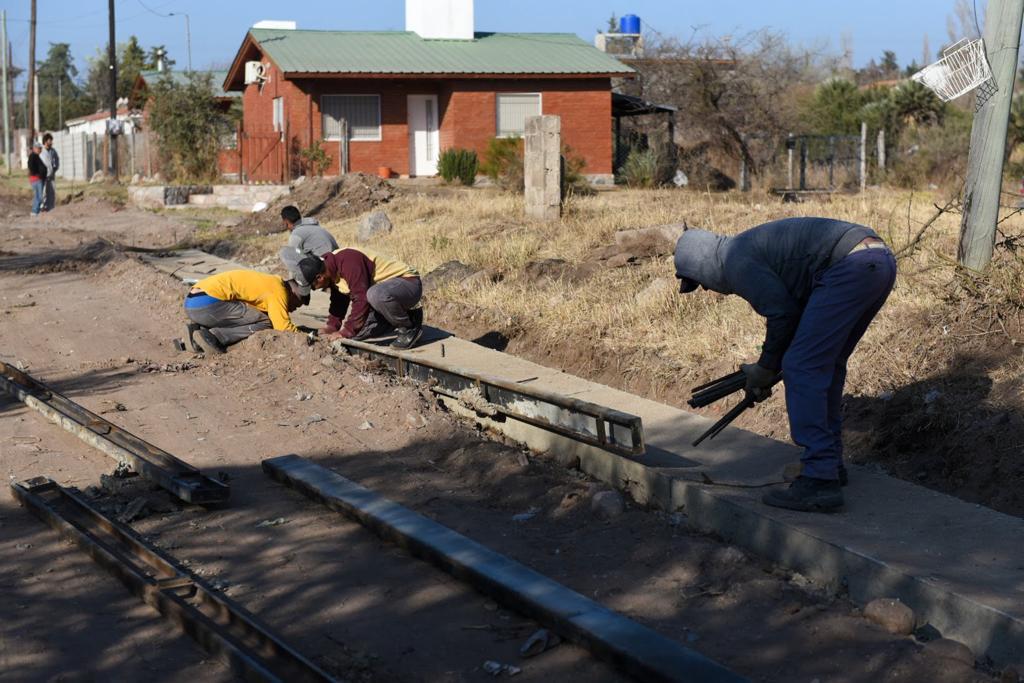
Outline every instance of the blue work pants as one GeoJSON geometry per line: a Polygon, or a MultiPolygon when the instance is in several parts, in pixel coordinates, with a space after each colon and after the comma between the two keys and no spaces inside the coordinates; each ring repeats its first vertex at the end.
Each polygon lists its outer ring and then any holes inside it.
{"type": "Polygon", "coordinates": [[[803,447],[802,475],[816,479],[833,480],[838,479],[838,467],[842,461],[841,406],[848,359],[870,323],[885,302],[894,284],[896,273],[895,259],[889,249],[874,248],[855,251],[815,276],[813,289],[792,342],[783,359],[783,373],[787,406],[792,437],[796,444],[803,447]]]}

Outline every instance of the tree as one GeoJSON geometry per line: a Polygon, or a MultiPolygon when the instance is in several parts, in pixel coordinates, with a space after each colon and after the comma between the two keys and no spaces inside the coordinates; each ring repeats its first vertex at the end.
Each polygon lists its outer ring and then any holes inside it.
{"type": "MultiPolygon", "coordinates": [[[[118,47],[118,65],[117,98],[126,98],[130,95],[136,79],[141,71],[155,68],[155,64],[151,59],[154,55],[154,48],[147,52],[140,44],[136,36],[130,36],[129,40],[118,47]]],[[[109,99],[109,64],[107,47],[97,51],[95,56],[90,59],[85,85],[85,90],[89,97],[100,106],[105,107],[109,99]]]]}
{"type": "Polygon", "coordinates": [[[817,87],[808,112],[808,123],[817,132],[823,134],[852,134],[859,133],[862,118],[861,110],[866,100],[854,82],[841,78],[830,78],[817,87]]]}
{"type": "Polygon", "coordinates": [[[40,108],[40,122],[43,130],[57,130],[65,120],[86,114],[93,109],[93,103],[83,96],[83,92],[77,81],[78,72],[68,43],[51,43],[46,58],[37,69],[39,84],[40,108]]]}
{"type": "Polygon", "coordinates": [[[890,78],[898,77],[900,69],[895,52],[886,49],[883,53],[883,58],[880,66],[883,71],[890,78]]]}
{"type": "Polygon", "coordinates": [[[781,35],[767,31],[758,31],[729,41],[708,39],[685,42],[670,38],[650,42],[645,50],[645,58],[631,63],[640,73],[641,95],[647,100],[677,106],[678,127],[704,138],[713,149],[744,161],[751,173],[757,175],[774,154],[776,141],[784,137],[795,126],[798,110],[796,91],[817,81],[824,70],[819,56],[811,52],[792,50],[781,35]]]}
{"type": "Polygon", "coordinates": [[[163,167],[169,176],[178,181],[208,181],[218,176],[217,158],[220,134],[230,131],[230,122],[218,105],[213,93],[212,78],[209,73],[190,72],[185,83],[176,83],[166,71],[164,76],[150,86],[151,100],[149,122],[150,128],[158,137],[158,148],[163,167]]]}
{"type": "Polygon", "coordinates": [[[939,99],[932,90],[922,84],[915,81],[907,81],[892,90],[892,100],[896,114],[903,123],[919,126],[942,125],[946,111],[946,104],[939,99]]]}

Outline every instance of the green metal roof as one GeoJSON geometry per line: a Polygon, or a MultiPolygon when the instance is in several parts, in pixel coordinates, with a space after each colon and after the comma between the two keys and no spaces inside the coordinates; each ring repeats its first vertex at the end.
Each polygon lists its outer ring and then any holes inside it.
{"type": "Polygon", "coordinates": [[[424,39],[413,32],[367,32],[251,29],[249,33],[270,58],[286,73],[447,74],[632,74],[634,70],[572,34],[548,33],[475,33],[475,40],[452,40],[424,39]]]}
{"type": "MultiPolygon", "coordinates": [[[[236,98],[241,96],[240,92],[223,91],[223,84],[226,78],[228,72],[220,70],[211,70],[197,73],[209,73],[211,77],[211,82],[214,96],[218,98],[236,98]]],[[[188,71],[166,71],[164,72],[153,70],[151,71],[143,71],[138,74],[148,83],[154,83],[165,75],[169,75],[176,84],[183,85],[188,82],[188,71]]]]}

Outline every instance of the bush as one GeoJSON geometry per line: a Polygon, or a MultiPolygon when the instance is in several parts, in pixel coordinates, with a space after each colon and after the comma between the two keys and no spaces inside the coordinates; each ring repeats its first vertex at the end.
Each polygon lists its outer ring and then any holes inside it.
{"type": "Polygon", "coordinates": [[[524,185],[523,139],[515,138],[491,138],[484,153],[483,162],[479,169],[500,187],[506,190],[516,192],[523,192],[524,185]]]}
{"type": "Polygon", "coordinates": [[[596,193],[583,173],[587,163],[582,157],[575,155],[574,151],[570,146],[563,144],[561,150],[563,175],[562,180],[562,195],[563,199],[573,196],[588,196],[596,193]]]}
{"type": "Polygon", "coordinates": [[[306,171],[310,176],[322,176],[327,167],[332,163],[332,157],[326,152],[320,140],[316,140],[308,147],[299,151],[299,157],[303,160],[306,171]]]}
{"type": "Polygon", "coordinates": [[[464,186],[472,186],[475,182],[477,172],[479,164],[477,155],[475,151],[455,148],[450,148],[441,153],[438,164],[438,172],[446,182],[451,183],[458,179],[464,186]]]}
{"type": "Polygon", "coordinates": [[[159,139],[158,146],[162,167],[169,178],[177,182],[201,182],[216,179],[219,174],[217,162],[220,136],[231,131],[231,120],[222,113],[214,96],[210,74],[190,72],[187,82],[179,84],[166,74],[151,87],[150,127],[159,139]]]}
{"type": "Polygon", "coordinates": [[[620,180],[631,187],[649,188],[658,186],[663,183],[664,169],[665,165],[659,152],[653,148],[646,149],[633,149],[629,154],[626,161],[620,170],[620,180]]]}

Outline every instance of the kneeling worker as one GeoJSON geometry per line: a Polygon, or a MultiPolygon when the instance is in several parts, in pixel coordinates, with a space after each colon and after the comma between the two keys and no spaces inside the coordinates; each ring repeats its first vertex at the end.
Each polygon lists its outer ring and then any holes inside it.
{"type": "Polygon", "coordinates": [[[325,255],[322,259],[304,258],[299,265],[304,277],[314,289],[331,291],[328,323],[320,332],[328,338],[337,337],[353,339],[364,339],[372,336],[377,323],[367,321],[371,317],[381,317],[397,331],[397,337],[392,344],[393,348],[406,349],[413,347],[422,336],[422,310],[417,307],[422,295],[422,284],[417,271],[404,263],[386,259],[368,250],[360,248],[344,248],[325,255]]]}
{"type": "Polygon", "coordinates": [[[290,318],[290,312],[309,302],[309,296],[301,294],[301,287],[293,280],[286,281],[278,276],[250,270],[232,270],[211,276],[197,282],[184,300],[185,313],[192,322],[188,327],[189,340],[197,330],[208,352],[223,353],[227,346],[242,340],[260,330],[271,329],[286,331],[299,331],[290,318]]]}
{"type": "Polygon", "coordinates": [[[298,263],[307,256],[321,257],[338,249],[338,245],[334,237],[313,218],[303,217],[297,207],[289,205],[283,208],[280,215],[285,228],[290,231],[287,245],[280,250],[279,255],[285,268],[303,289],[305,294],[309,294],[309,283],[303,279],[298,263]]]}
{"type": "Polygon", "coordinates": [[[894,256],[872,228],[828,218],[790,218],[763,224],[732,237],[719,236],[703,230],[686,230],[677,243],[674,261],[682,292],[690,292],[699,287],[725,294],[738,294],[768,321],[766,335],[758,362],[740,366],[747,377],[747,390],[757,399],[766,399],[781,369],[792,438],[803,450],[800,475],[787,490],[771,490],[762,499],[768,505],[804,511],[834,511],[843,505],[841,486],[846,477],[842,457],[841,406],[848,358],[891,292],[897,274],[894,256]]]}

